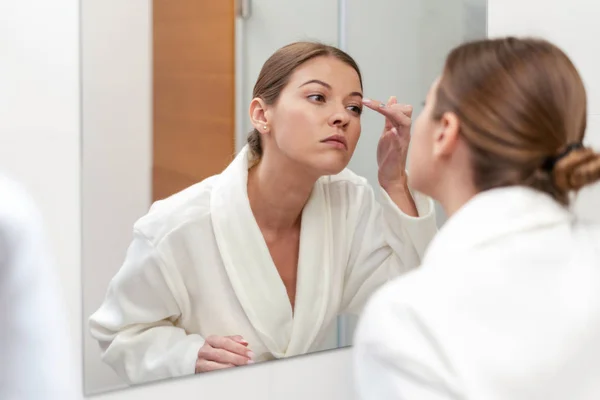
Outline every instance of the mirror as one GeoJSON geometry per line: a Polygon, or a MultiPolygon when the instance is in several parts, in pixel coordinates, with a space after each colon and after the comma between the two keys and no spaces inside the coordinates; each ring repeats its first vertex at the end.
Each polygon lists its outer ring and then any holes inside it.
{"type": "MultiPolygon", "coordinates": [[[[123,1],[107,0],[100,2],[82,1],[82,155],[83,237],[84,385],[87,395],[195,373],[199,349],[206,347],[201,371],[232,366],[246,350],[252,351],[254,364],[352,345],[353,328],[361,305],[388,272],[374,279],[361,268],[384,269],[391,250],[377,247],[384,236],[380,218],[369,218],[368,212],[385,202],[378,187],[376,148],[385,120],[369,109],[357,116],[355,91],[384,102],[392,94],[419,113],[430,83],[440,73],[446,53],[462,41],[486,37],[486,2],[482,0],[372,0],[306,1],[256,0],[233,1],[185,0],[123,1]],[[314,122],[291,109],[267,112],[268,105],[255,105],[250,119],[253,88],[263,64],[278,48],[299,40],[317,41],[342,48],[355,59],[362,73],[362,89],[353,69],[343,62],[330,69],[306,69],[305,76],[330,77],[332,89],[312,82],[314,92],[329,90],[329,95],[345,107],[341,115],[353,124],[360,120],[363,130],[347,167],[371,185],[376,203],[367,206],[370,191],[353,175],[344,175],[337,185],[329,178],[310,193],[303,213],[288,229],[267,229],[254,214],[269,207],[262,203],[253,204],[248,182],[249,153],[245,149],[248,133],[257,127],[296,129],[314,122]],[[349,192],[338,188],[348,184],[349,192]]],[[[282,180],[285,185],[299,185],[309,173],[282,180]]],[[[289,152],[303,143],[297,136],[287,136],[289,152]]],[[[443,212],[435,206],[438,227],[444,222],[443,212]]]]}

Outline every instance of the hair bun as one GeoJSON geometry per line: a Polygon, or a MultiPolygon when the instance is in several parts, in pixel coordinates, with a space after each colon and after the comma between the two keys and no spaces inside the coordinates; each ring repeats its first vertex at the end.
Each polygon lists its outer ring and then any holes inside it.
{"type": "Polygon", "coordinates": [[[573,150],[557,161],[552,171],[552,177],[555,186],[562,192],[577,191],[583,187],[600,180],[600,155],[590,148],[585,147],[573,150]]]}

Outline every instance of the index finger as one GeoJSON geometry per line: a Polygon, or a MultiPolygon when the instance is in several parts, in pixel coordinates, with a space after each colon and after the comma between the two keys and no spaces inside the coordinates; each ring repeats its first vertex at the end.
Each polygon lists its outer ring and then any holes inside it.
{"type": "Polygon", "coordinates": [[[248,346],[249,343],[241,336],[239,335],[235,335],[231,336],[224,336],[232,339],[238,343],[239,343],[245,346],[248,346]]]}
{"type": "Polygon", "coordinates": [[[379,113],[393,121],[400,124],[405,124],[410,123],[410,118],[406,113],[410,114],[412,111],[412,106],[408,105],[400,104],[393,104],[387,105],[380,101],[365,98],[362,101],[365,106],[379,113]]]}
{"type": "Polygon", "coordinates": [[[216,337],[210,345],[215,348],[223,349],[238,355],[245,357],[251,358],[251,355],[249,355],[251,352],[247,347],[239,343],[230,337],[216,337]]]}

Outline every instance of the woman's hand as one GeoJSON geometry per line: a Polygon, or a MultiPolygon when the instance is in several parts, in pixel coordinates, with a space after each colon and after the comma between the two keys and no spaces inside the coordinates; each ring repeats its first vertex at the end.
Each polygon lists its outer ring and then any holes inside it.
{"type": "Polygon", "coordinates": [[[199,373],[245,365],[254,363],[252,359],[254,355],[247,347],[249,343],[237,334],[236,336],[209,336],[198,352],[195,369],[195,373],[199,373]]]}
{"type": "Polygon", "coordinates": [[[377,158],[379,170],[378,177],[380,185],[386,190],[390,189],[399,188],[407,188],[406,163],[410,139],[411,119],[413,108],[409,105],[398,104],[396,99],[393,95],[386,104],[378,101],[366,99],[363,100],[364,105],[381,114],[385,117],[385,123],[382,135],[379,140],[377,151],[377,158]]]}
{"type": "Polygon", "coordinates": [[[411,120],[413,108],[409,105],[402,105],[397,103],[396,98],[392,96],[386,104],[373,100],[363,99],[364,105],[382,114],[385,118],[385,123],[383,131],[378,143],[377,154],[378,168],[378,179],[381,186],[388,194],[394,203],[407,215],[415,217],[419,216],[416,205],[408,187],[408,180],[406,174],[406,164],[410,138],[411,120]]]}

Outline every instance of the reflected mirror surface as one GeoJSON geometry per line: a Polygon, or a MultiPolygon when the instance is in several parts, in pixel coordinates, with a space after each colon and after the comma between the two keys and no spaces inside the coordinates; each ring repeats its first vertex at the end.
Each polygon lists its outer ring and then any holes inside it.
{"type": "MultiPolygon", "coordinates": [[[[430,83],[439,75],[447,52],[462,41],[486,37],[486,2],[482,0],[373,0],[307,1],[253,0],[249,2],[166,0],[124,2],[107,0],[100,2],[82,2],[83,234],[84,388],[90,394],[223,368],[253,360],[255,364],[351,345],[356,320],[369,294],[415,257],[399,254],[387,244],[383,222],[402,224],[402,217],[382,218],[378,212],[385,207],[378,180],[377,147],[384,123],[382,116],[365,108],[361,115],[359,94],[384,101],[393,96],[419,113],[430,83]],[[297,67],[275,105],[255,104],[250,113],[255,83],[265,62],[277,49],[297,41],[315,41],[344,49],[357,63],[362,75],[362,85],[353,67],[337,57],[320,57],[297,67]],[[316,175],[325,175],[311,184],[299,217],[286,226],[283,219],[269,219],[268,207],[275,210],[280,200],[298,192],[316,175]],[[257,159],[246,145],[249,132],[259,129],[266,158],[257,159]],[[346,144],[322,143],[336,132],[345,137],[346,144]],[[272,177],[282,184],[265,186],[259,176],[272,177]],[[276,196],[263,198],[255,194],[266,187],[276,196]],[[260,176],[256,164],[272,166],[260,176]],[[346,166],[351,172],[337,173],[346,166]],[[375,202],[369,202],[371,189],[375,202]]],[[[444,212],[435,204],[436,224],[444,224],[444,212]]],[[[422,211],[425,200],[414,199],[422,211]]]]}

